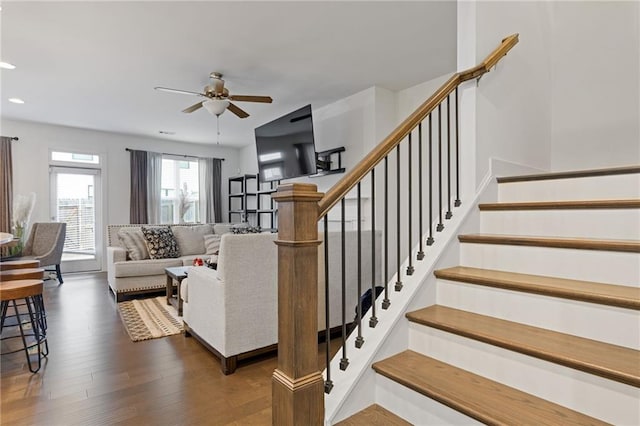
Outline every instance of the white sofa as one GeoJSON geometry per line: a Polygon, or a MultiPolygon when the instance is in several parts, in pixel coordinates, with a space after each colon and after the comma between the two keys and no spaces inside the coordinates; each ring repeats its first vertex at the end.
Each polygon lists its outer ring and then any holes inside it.
{"type": "MultiPolygon", "coordinates": [[[[230,374],[235,371],[238,360],[277,348],[277,247],[274,242],[278,234],[261,233],[240,235],[226,234],[222,236],[217,270],[201,267],[191,268],[181,290],[185,330],[185,334],[193,336],[220,359],[223,373],[230,374]]],[[[329,233],[330,327],[334,328],[342,325],[341,272],[340,256],[341,252],[340,233],[329,233]]],[[[346,322],[353,321],[358,298],[357,287],[357,264],[353,255],[347,264],[346,277],[346,322]]],[[[324,245],[319,245],[318,288],[318,330],[325,330],[324,265],[324,245]]],[[[362,234],[362,293],[371,287],[371,231],[362,234]]],[[[376,285],[382,285],[381,272],[380,248],[381,232],[376,231],[376,285]]],[[[357,253],[357,233],[349,230],[346,234],[346,253],[357,253]]]]}
{"type": "MultiPolygon", "coordinates": [[[[191,265],[194,258],[206,256],[205,252],[197,253],[191,248],[180,247],[180,240],[176,231],[176,238],[179,247],[185,254],[177,258],[155,259],[131,260],[124,245],[119,236],[119,232],[124,229],[129,231],[139,229],[143,226],[162,226],[160,225],[107,225],[107,274],[109,287],[114,294],[117,301],[121,301],[126,295],[157,291],[166,288],[166,279],[165,268],[191,265]]],[[[177,224],[169,225],[174,231],[178,228],[192,229],[197,226],[202,234],[221,234],[230,231],[231,224],[177,224]]]]}

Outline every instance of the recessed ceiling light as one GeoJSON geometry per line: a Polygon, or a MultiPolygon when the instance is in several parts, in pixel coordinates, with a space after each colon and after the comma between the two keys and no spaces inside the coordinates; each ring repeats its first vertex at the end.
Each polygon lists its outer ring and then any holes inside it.
{"type": "Polygon", "coordinates": [[[23,104],[25,103],[24,100],[23,100],[19,98],[9,98],[8,101],[17,104],[23,104]]]}
{"type": "Polygon", "coordinates": [[[159,133],[165,135],[175,135],[175,132],[171,131],[166,131],[160,130],[159,133]]]}
{"type": "Polygon", "coordinates": [[[4,62],[0,62],[0,68],[4,69],[8,69],[11,70],[16,68],[16,66],[10,63],[4,62]]]}

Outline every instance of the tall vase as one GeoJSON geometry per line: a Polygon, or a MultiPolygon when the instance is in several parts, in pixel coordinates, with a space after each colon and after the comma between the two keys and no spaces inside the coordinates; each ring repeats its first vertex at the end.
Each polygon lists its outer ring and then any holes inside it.
{"type": "Polygon", "coordinates": [[[26,238],[25,233],[26,223],[16,223],[13,228],[13,232],[14,238],[18,239],[17,244],[9,249],[9,256],[15,256],[19,255],[22,251],[24,247],[26,238]]]}

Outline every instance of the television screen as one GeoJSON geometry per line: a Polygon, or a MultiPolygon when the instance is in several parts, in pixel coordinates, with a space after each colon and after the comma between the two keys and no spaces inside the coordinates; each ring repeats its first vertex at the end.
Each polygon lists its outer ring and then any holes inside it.
{"type": "Polygon", "coordinates": [[[260,182],[265,182],[292,178],[316,174],[317,172],[311,104],[261,126],[255,129],[255,134],[260,182]]]}

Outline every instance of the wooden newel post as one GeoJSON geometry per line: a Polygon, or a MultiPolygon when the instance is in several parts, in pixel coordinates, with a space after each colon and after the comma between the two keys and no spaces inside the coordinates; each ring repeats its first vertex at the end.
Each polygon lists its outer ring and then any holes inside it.
{"type": "Polygon", "coordinates": [[[272,377],[272,424],[279,426],[321,426],[324,421],[324,393],[323,378],[318,366],[317,321],[318,297],[318,256],[317,249],[319,245],[317,219],[318,203],[323,194],[317,192],[317,185],[294,183],[280,186],[273,198],[278,204],[278,305],[278,366],[272,377]]]}

